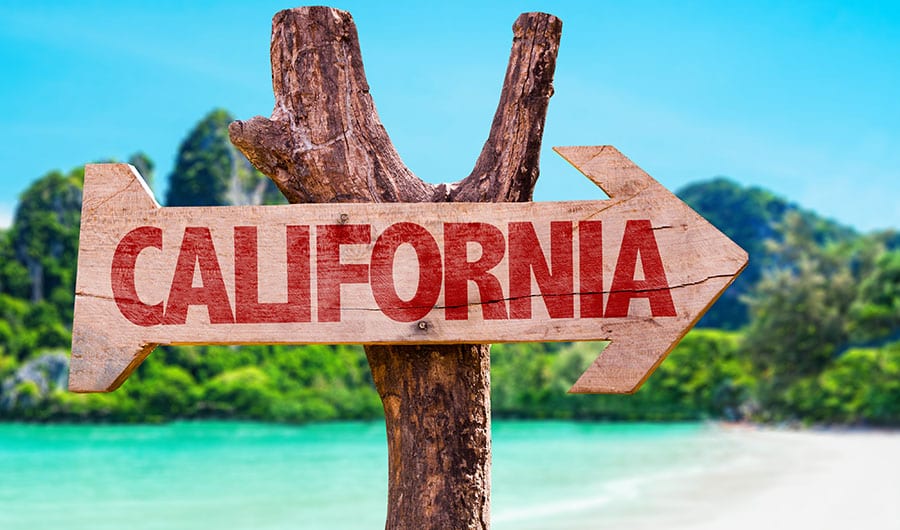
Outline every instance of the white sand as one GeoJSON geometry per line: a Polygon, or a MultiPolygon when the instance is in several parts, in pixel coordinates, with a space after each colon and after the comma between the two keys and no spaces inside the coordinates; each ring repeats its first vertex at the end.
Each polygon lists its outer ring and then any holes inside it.
{"type": "Polygon", "coordinates": [[[675,530],[751,529],[758,530],[799,529],[900,529],[900,433],[849,431],[784,431],[725,426],[722,433],[723,439],[736,444],[740,455],[732,466],[688,478],[681,484],[661,485],[656,493],[660,498],[625,516],[620,527],[633,529],[648,528],[675,530]]]}

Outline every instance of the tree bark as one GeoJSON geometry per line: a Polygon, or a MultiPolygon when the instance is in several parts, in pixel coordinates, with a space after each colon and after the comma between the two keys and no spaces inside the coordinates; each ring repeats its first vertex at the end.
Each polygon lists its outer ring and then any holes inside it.
{"type": "MultiPolygon", "coordinates": [[[[364,72],[355,25],[349,13],[326,7],[305,7],[278,12],[273,19],[271,50],[273,87],[276,103],[270,119],[258,117],[230,124],[231,141],[264,173],[272,179],[290,202],[497,202],[530,200],[539,171],[539,152],[561,30],[561,21],[550,14],[523,13],[513,25],[514,40],[500,100],[487,140],[471,174],[456,184],[431,185],[417,178],[402,162],[377,115],[364,72]]],[[[384,405],[389,453],[389,483],[387,529],[487,529],[490,525],[490,345],[459,345],[366,346],[366,352],[373,378],[384,405]]]]}

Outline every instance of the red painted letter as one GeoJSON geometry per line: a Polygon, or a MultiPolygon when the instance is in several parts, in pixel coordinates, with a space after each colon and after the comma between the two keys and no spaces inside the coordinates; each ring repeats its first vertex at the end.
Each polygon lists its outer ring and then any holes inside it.
{"type": "Polygon", "coordinates": [[[260,303],[258,285],[258,247],[257,228],[253,226],[236,226],[234,230],[235,286],[235,315],[237,323],[272,323],[307,322],[311,321],[310,298],[310,260],[309,251],[310,231],[308,226],[286,226],[287,280],[287,303],[260,303]]]}
{"type": "Polygon", "coordinates": [[[580,282],[580,318],[601,318],[603,314],[603,266],[602,243],[602,221],[579,221],[579,260],[580,282]]]}
{"type": "Polygon", "coordinates": [[[339,322],[341,315],[341,283],[369,283],[369,269],[367,264],[341,264],[340,259],[340,245],[369,244],[371,240],[371,225],[319,225],[316,232],[317,262],[318,318],[318,322],[339,322]]]}
{"type": "Polygon", "coordinates": [[[155,227],[144,226],[134,229],[124,236],[118,245],[113,257],[111,269],[111,285],[115,301],[123,316],[133,323],[142,326],[149,326],[161,324],[163,319],[163,302],[151,306],[141,302],[136,292],[134,273],[137,259],[141,251],[146,248],[162,249],[162,229],[155,227]]]}
{"type": "Polygon", "coordinates": [[[164,323],[171,325],[185,324],[188,305],[206,305],[210,324],[234,323],[234,318],[209,228],[203,227],[186,227],[167,302],[164,323]],[[199,265],[202,287],[193,287],[195,265],[199,265]]]}
{"type": "Polygon", "coordinates": [[[509,260],[510,318],[530,319],[532,314],[532,271],[550,318],[570,318],[574,317],[572,225],[570,221],[555,221],[550,223],[550,242],[552,269],[552,275],[532,222],[519,222],[509,223],[509,260]]]}
{"type": "Polygon", "coordinates": [[[498,279],[488,271],[497,265],[503,259],[505,242],[502,232],[493,225],[482,223],[444,223],[445,263],[445,314],[447,320],[465,320],[468,316],[468,281],[474,281],[478,288],[484,320],[507,319],[507,313],[502,288],[498,279]],[[481,256],[476,262],[468,262],[467,247],[469,242],[478,243],[481,248],[481,256]]]}
{"type": "Polygon", "coordinates": [[[626,225],[613,279],[606,310],[605,317],[610,318],[627,316],[631,299],[636,298],[649,298],[652,317],[675,317],[676,313],[662,262],[651,224],[649,220],[628,220],[626,225]],[[634,280],[638,255],[640,255],[644,278],[643,280],[634,280]]]}
{"type": "Polygon", "coordinates": [[[413,223],[404,222],[391,225],[377,239],[372,252],[371,267],[371,285],[374,298],[382,312],[391,319],[402,322],[410,322],[422,318],[431,311],[440,294],[442,274],[442,266],[440,250],[432,235],[423,227],[413,223]],[[397,249],[404,244],[410,244],[415,251],[418,263],[418,281],[415,295],[408,301],[402,300],[397,293],[393,275],[394,259],[397,249]]]}

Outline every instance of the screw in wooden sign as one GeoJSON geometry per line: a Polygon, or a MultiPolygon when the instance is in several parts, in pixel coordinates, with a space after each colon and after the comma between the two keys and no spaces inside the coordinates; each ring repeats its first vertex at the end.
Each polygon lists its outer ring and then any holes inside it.
{"type": "Polygon", "coordinates": [[[555,148],[557,152],[609,194],[609,201],[530,203],[562,22],[551,15],[529,12],[516,20],[510,61],[491,133],[471,175],[454,185],[432,185],[419,180],[403,165],[378,118],[365,80],[355,27],[349,14],[323,6],[282,11],[274,17],[271,53],[276,104],[272,116],[231,124],[232,141],[297,204],[260,207],[160,208],[133,167],[119,164],[89,165],[86,170],[69,388],[76,391],[107,391],[118,387],[158,344],[363,343],[385,411],[389,451],[388,528],[485,528],[489,527],[490,443],[489,342],[607,340],[611,343],[572,388],[572,392],[634,392],[747,263],[747,254],[611,146],[555,148]]]}

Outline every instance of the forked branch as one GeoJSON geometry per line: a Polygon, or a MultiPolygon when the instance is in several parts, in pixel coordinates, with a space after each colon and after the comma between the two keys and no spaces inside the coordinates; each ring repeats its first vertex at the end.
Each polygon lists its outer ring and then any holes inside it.
{"type": "Polygon", "coordinates": [[[513,26],[514,39],[501,96],[488,138],[471,174],[457,184],[433,186],[417,178],[402,162],[376,112],[363,67],[355,24],[349,13],[326,7],[305,7],[279,12],[273,19],[271,50],[273,88],[276,102],[271,118],[255,117],[247,121],[235,121],[230,128],[231,141],[280,188],[290,202],[489,202],[530,200],[538,174],[541,138],[549,99],[553,92],[552,81],[562,24],[558,18],[544,13],[522,13],[513,26]]]}
{"type": "MultiPolygon", "coordinates": [[[[436,186],[419,180],[402,162],[377,115],[364,72],[355,25],[349,13],[325,7],[306,7],[279,12],[273,19],[271,53],[275,107],[270,118],[256,117],[230,124],[231,140],[261,171],[271,177],[290,202],[493,202],[530,200],[538,174],[539,152],[561,30],[561,21],[548,13],[523,13],[513,26],[514,40],[500,100],[488,138],[472,173],[457,184],[436,186]]],[[[369,346],[365,349],[375,384],[384,405],[388,437],[389,467],[388,529],[487,529],[490,525],[490,361],[488,345],[369,346]]]]}

